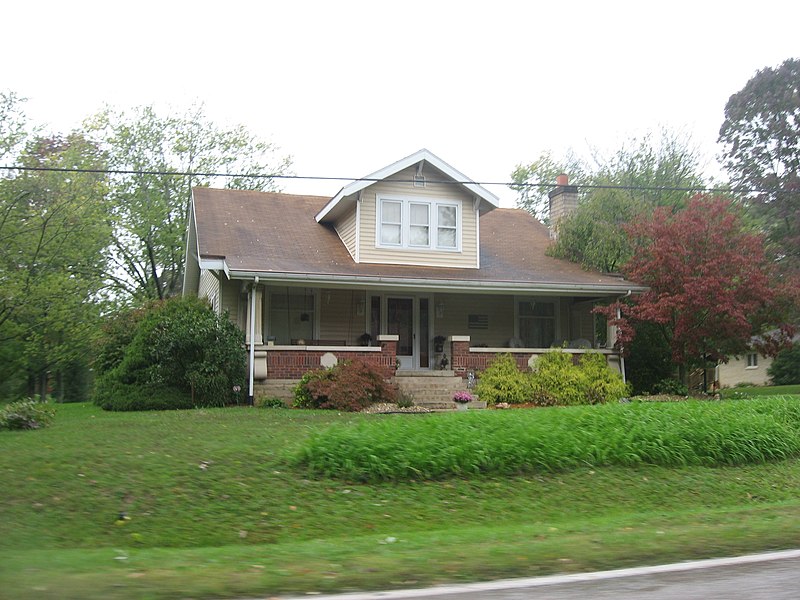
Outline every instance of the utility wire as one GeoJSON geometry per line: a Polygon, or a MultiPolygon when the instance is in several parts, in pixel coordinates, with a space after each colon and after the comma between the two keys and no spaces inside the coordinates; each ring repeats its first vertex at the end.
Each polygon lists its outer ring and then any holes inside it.
{"type": "MultiPolygon", "coordinates": [[[[94,169],[63,167],[0,166],[0,170],[11,171],[55,172],[121,175],[183,176],[189,177],[228,178],[281,179],[362,182],[370,182],[389,181],[399,183],[415,183],[416,179],[403,179],[356,177],[310,176],[279,174],[198,172],[141,170],[109,169],[94,169]]],[[[583,189],[611,189],[635,191],[711,192],[718,193],[760,193],[782,191],[778,189],[760,189],[737,187],[729,187],[725,188],[696,186],[692,187],[652,186],[600,184],[568,184],[567,187],[583,189]]],[[[429,184],[500,186],[515,188],[555,188],[560,186],[554,183],[503,182],[463,180],[437,180],[425,179],[429,184]]]]}

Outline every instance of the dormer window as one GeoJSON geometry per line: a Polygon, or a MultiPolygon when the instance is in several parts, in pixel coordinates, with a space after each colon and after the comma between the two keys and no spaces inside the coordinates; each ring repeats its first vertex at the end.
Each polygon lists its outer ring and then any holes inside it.
{"type": "Polygon", "coordinates": [[[460,231],[459,204],[451,201],[431,200],[416,198],[382,197],[378,196],[378,205],[376,245],[382,247],[395,247],[407,249],[428,249],[450,251],[460,251],[461,232],[460,231]]]}

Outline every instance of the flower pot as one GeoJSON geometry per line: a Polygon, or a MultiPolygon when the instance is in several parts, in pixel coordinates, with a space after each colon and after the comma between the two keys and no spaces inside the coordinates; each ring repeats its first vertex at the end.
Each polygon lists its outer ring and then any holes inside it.
{"type": "Polygon", "coordinates": [[[468,409],[468,403],[456,403],[457,410],[460,411],[467,411],[468,409]]]}

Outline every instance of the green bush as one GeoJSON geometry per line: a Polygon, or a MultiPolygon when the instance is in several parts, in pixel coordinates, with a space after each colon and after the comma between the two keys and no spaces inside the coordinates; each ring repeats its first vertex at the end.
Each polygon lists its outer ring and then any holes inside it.
{"type": "Polygon", "coordinates": [[[296,402],[296,407],[302,402],[304,407],[348,411],[358,411],[374,403],[381,402],[395,402],[398,393],[397,386],[389,382],[390,372],[376,365],[362,360],[354,360],[340,363],[330,369],[323,369],[313,372],[301,380],[300,402],[296,402]]]}
{"type": "Polygon", "coordinates": [[[504,353],[497,356],[481,374],[475,387],[475,391],[479,398],[489,404],[504,402],[515,404],[531,402],[533,392],[529,377],[518,369],[516,362],[512,355],[508,353],[504,353]]]}
{"type": "Polygon", "coordinates": [[[541,406],[560,406],[584,404],[595,404],[618,400],[628,394],[628,386],[624,384],[620,375],[609,368],[605,356],[592,352],[584,354],[577,365],[573,363],[572,354],[558,350],[553,350],[538,357],[532,373],[524,373],[519,370],[513,357],[508,353],[499,355],[480,376],[476,389],[477,396],[491,404],[506,402],[513,404],[532,403],[541,406]]]}
{"type": "Polygon", "coordinates": [[[286,408],[286,403],[282,399],[275,397],[259,397],[254,400],[254,405],[258,408],[286,408]]]}
{"type": "Polygon", "coordinates": [[[585,467],[654,465],[667,466],[718,466],[755,464],[800,456],[800,399],[787,396],[745,401],[658,403],[641,402],[507,411],[473,411],[463,414],[432,415],[424,419],[396,419],[337,424],[312,437],[294,457],[295,463],[307,469],[312,475],[367,482],[438,479],[482,474],[503,475],[555,472],[585,467]]]}
{"type": "Polygon", "coordinates": [[[785,385],[800,384],[800,343],[796,343],[791,347],[783,350],[777,354],[767,371],[772,381],[773,385],[785,385]]]}
{"type": "Polygon", "coordinates": [[[688,396],[689,392],[688,387],[678,380],[671,378],[667,378],[659,381],[651,388],[655,394],[659,394],[681,396],[688,396]]]}
{"type": "Polygon", "coordinates": [[[0,430],[23,430],[38,429],[47,426],[52,423],[55,412],[53,408],[47,404],[28,399],[12,402],[0,407],[0,430]]]}
{"type": "Polygon", "coordinates": [[[99,374],[94,402],[108,410],[142,410],[180,408],[199,406],[221,406],[232,403],[237,398],[234,388],[242,386],[246,375],[246,358],[243,334],[225,315],[218,317],[205,301],[195,298],[184,298],[152,303],[144,310],[120,314],[117,322],[109,324],[97,365],[99,374]],[[122,351],[115,344],[121,344],[122,351]]]}

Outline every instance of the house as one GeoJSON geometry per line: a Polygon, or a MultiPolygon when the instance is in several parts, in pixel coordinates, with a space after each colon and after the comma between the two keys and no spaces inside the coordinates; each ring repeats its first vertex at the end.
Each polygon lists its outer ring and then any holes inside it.
{"type": "MultiPolygon", "coordinates": [[[[306,370],[358,357],[387,366],[401,376],[451,377],[460,382],[483,369],[500,352],[512,352],[521,367],[555,345],[577,354],[593,349],[606,355],[610,365],[620,369],[620,355],[612,349],[615,331],[600,331],[592,307],[644,288],[618,277],[585,270],[578,265],[546,255],[552,232],[524,210],[500,208],[498,198],[425,148],[342,188],[333,198],[277,193],[201,188],[193,189],[187,244],[184,293],[207,297],[216,311],[227,311],[245,332],[250,358],[251,383],[270,395],[284,395],[306,370]]],[[[558,216],[577,203],[577,189],[562,178],[551,194],[551,213],[558,216]]]]}
{"type": "MultiPolygon", "coordinates": [[[[773,357],[762,354],[757,350],[758,342],[763,342],[763,338],[757,336],[752,339],[752,345],[749,351],[742,356],[733,357],[726,363],[719,363],[715,369],[715,380],[720,388],[726,388],[744,385],[752,385],[759,386],[772,384],[768,371],[773,361],[773,357]]],[[[800,344],[800,334],[796,334],[790,340],[791,344],[800,344]]],[[[778,333],[776,329],[766,335],[772,336],[778,333]]]]}

